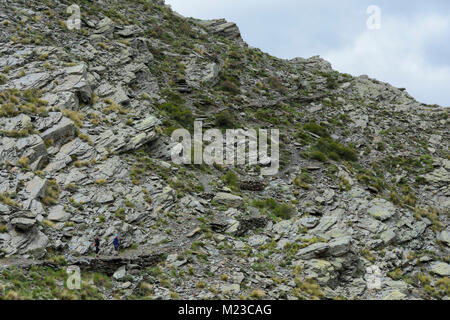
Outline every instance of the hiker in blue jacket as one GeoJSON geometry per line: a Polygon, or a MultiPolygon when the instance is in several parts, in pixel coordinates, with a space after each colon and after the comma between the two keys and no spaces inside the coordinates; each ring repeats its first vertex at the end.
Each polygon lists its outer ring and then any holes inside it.
{"type": "Polygon", "coordinates": [[[115,253],[116,256],[119,252],[120,243],[119,242],[118,235],[116,235],[113,241],[113,242],[115,253]]]}
{"type": "Polygon", "coordinates": [[[95,250],[96,256],[97,259],[99,257],[100,245],[100,240],[98,236],[96,236],[94,243],[95,250]]]}

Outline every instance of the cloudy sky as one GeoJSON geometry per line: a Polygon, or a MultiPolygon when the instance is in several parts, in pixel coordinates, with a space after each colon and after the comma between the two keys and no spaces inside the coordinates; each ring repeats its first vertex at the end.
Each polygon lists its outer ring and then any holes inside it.
{"type": "Polygon", "coordinates": [[[426,1],[412,0],[343,0],[339,1],[329,0],[165,0],[174,10],[185,16],[204,19],[225,18],[238,24],[244,39],[250,45],[281,58],[308,57],[319,55],[331,62],[335,70],[356,75],[365,74],[398,87],[405,87],[411,95],[421,102],[446,106],[450,106],[450,0],[430,0],[426,1]],[[367,22],[374,12],[368,15],[367,10],[372,5],[378,6],[381,11],[380,29],[368,29],[367,22]]]}

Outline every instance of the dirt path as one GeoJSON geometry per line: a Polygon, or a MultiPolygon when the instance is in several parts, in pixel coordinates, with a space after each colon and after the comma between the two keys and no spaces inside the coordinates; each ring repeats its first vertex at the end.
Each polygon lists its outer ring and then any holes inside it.
{"type": "MultiPolygon", "coordinates": [[[[165,245],[160,245],[156,247],[143,247],[136,250],[128,250],[123,252],[118,255],[93,257],[92,256],[72,257],[67,258],[67,265],[75,265],[84,270],[98,272],[102,272],[111,275],[119,268],[124,265],[132,264],[144,268],[155,265],[164,260],[168,254],[183,251],[190,245],[188,241],[183,241],[181,239],[165,245]]],[[[35,266],[47,266],[55,268],[60,268],[61,266],[50,260],[37,260],[14,257],[0,259],[0,270],[12,267],[24,268],[26,269],[35,266]]]]}

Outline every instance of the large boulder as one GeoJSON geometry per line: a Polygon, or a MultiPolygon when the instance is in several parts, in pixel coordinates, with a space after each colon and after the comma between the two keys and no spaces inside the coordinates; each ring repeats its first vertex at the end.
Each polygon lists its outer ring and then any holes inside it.
{"type": "Polygon", "coordinates": [[[111,37],[113,36],[114,30],[115,28],[114,23],[110,18],[106,17],[99,21],[97,25],[97,30],[96,28],[95,33],[105,35],[103,36],[111,37]]]}
{"type": "Polygon", "coordinates": [[[52,91],[57,94],[63,92],[72,92],[76,94],[78,99],[85,103],[90,103],[92,96],[92,89],[90,84],[87,78],[87,68],[86,64],[82,63],[82,64],[65,69],[64,78],[59,82],[60,84],[52,91]]]}
{"type": "Polygon", "coordinates": [[[40,72],[38,73],[31,73],[19,78],[12,81],[12,87],[16,88],[20,90],[31,89],[40,89],[46,85],[51,79],[50,74],[46,72],[40,72]]]}
{"type": "Polygon", "coordinates": [[[337,276],[337,272],[335,272],[335,268],[333,266],[329,261],[318,259],[314,259],[304,262],[300,261],[293,264],[300,265],[304,271],[304,273],[308,278],[312,278],[318,281],[319,284],[324,285],[330,285],[337,276]]]}
{"type": "Polygon", "coordinates": [[[450,276],[450,266],[448,263],[442,262],[435,262],[430,265],[430,271],[433,273],[443,277],[447,277],[450,276]]]}
{"type": "Polygon", "coordinates": [[[213,62],[209,63],[201,63],[195,60],[187,65],[186,71],[187,81],[190,86],[194,86],[198,85],[203,82],[214,83],[218,76],[221,68],[218,64],[213,62]]]}
{"type": "Polygon", "coordinates": [[[228,193],[220,192],[216,194],[216,195],[213,199],[213,203],[218,204],[224,205],[230,207],[235,207],[235,208],[239,207],[243,205],[243,201],[242,197],[228,193]]]}
{"type": "Polygon", "coordinates": [[[64,222],[70,219],[71,215],[71,214],[65,211],[63,206],[58,205],[58,206],[53,207],[51,208],[48,216],[48,220],[59,222],[64,222]]]}
{"type": "Polygon", "coordinates": [[[310,259],[324,255],[329,249],[331,247],[326,243],[317,242],[299,250],[298,251],[296,256],[302,259],[310,259]]]}
{"type": "Polygon", "coordinates": [[[379,220],[384,221],[390,218],[395,214],[396,210],[394,205],[390,202],[384,199],[379,198],[375,198],[369,203],[369,207],[367,211],[368,214],[375,218],[379,220]]]}
{"type": "Polygon", "coordinates": [[[119,280],[123,279],[126,275],[126,268],[127,267],[123,266],[121,267],[117,270],[116,271],[113,275],[113,277],[115,280],[119,280]]]}
{"type": "Polygon", "coordinates": [[[204,20],[199,22],[199,24],[205,27],[209,32],[230,38],[241,38],[241,34],[239,28],[236,24],[232,22],[228,22],[224,19],[216,19],[212,20],[204,20]]]}
{"type": "Polygon", "coordinates": [[[446,244],[448,246],[450,246],[450,231],[446,230],[444,230],[438,235],[437,239],[442,242],[446,244]]]}
{"type": "Polygon", "coordinates": [[[74,136],[75,131],[75,127],[74,122],[70,119],[65,117],[61,117],[63,118],[54,126],[48,129],[41,134],[42,139],[46,140],[50,139],[54,141],[60,141],[64,142],[67,139],[74,136]]]}
{"type": "Polygon", "coordinates": [[[29,161],[31,167],[34,168],[33,164],[37,162],[46,157],[47,157],[47,150],[44,142],[39,135],[32,135],[17,139],[14,138],[4,137],[1,138],[0,150],[0,159],[3,161],[17,162],[21,157],[27,157],[29,161]]]}
{"type": "Polygon", "coordinates": [[[161,124],[160,120],[153,116],[149,116],[139,121],[132,127],[114,132],[111,130],[107,130],[101,133],[95,140],[95,149],[101,154],[106,154],[108,151],[112,152],[116,151],[121,153],[137,149],[145,145],[158,139],[159,134],[155,127],[161,124]]]}
{"type": "Polygon", "coordinates": [[[443,167],[441,167],[423,176],[427,182],[431,183],[432,184],[449,184],[450,182],[450,172],[443,167]]]}
{"type": "Polygon", "coordinates": [[[31,229],[35,225],[36,221],[35,219],[23,218],[15,218],[11,220],[11,225],[17,229],[23,231],[27,231],[31,229]]]}
{"type": "Polygon", "coordinates": [[[48,183],[47,179],[43,179],[38,176],[35,176],[32,180],[28,182],[25,188],[25,190],[27,194],[29,199],[35,199],[44,196],[48,183]]]}
{"type": "Polygon", "coordinates": [[[350,251],[351,243],[352,239],[351,236],[347,236],[339,238],[333,240],[333,241],[328,242],[329,248],[327,253],[333,256],[340,256],[344,255],[350,251]]]}

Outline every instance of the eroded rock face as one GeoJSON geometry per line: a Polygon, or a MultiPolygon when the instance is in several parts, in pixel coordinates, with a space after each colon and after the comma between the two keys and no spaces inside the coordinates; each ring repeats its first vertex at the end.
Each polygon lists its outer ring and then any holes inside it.
{"type": "Polygon", "coordinates": [[[239,196],[234,195],[229,193],[219,192],[221,193],[217,193],[213,200],[214,203],[225,205],[233,207],[238,207],[242,205],[243,203],[243,199],[239,196]]]}
{"type": "Polygon", "coordinates": [[[375,218],[382,221],[386,220],[392,217],[395,213],[395,206],[391,203],[383,199],[373,199],[369,204],[369,209],[367,210],[368,214],[369,214],[375,218]]]}
{"type": "Polygon", "coordinates": [[[68,118],[62,117],[60,121],[56,124],[42,133],[40,135],[42,139],[47,140],[45,139],[50,139],[54,141],[64,141],[74,136],[75,129],[74,122],[68,118]]]}
{"type": "Polygon", "coordinates": [[[35,219],[21,218],[15,218],[11,220],[11,225],[21,231],[25,231],[25,232],[29,230],[35,225],[36,221],[35,219]]]}
{"type": "Polygon", "coordinates": [[[64,222],[70,219],[71,215],[64,210],[64,207],[60,206],[56,206],[52,208],[51,207],[49,214],[47,218],[52,221],[60,222],[64,222]]]}
{"type": "Polygon", "coordinates": [[[232,38],[240,38],[241,36],[240,31],[238,27],[235,23],[231,22],[228,22],[224,19],[216,19],[214,20],[208,20],[200,21],[199,24],[207,28],[210,32],[221,35],[225,37],[232,38]]]}
{"type": "MultiPolygon", "coordinates": [[[[62,27],[48,12],[64,18],[64,7],[33,0],[26,1],[0,1],[0,241],[0,268],[12,266],[12,258],[23,268],[36,264],[56,269],[60,256],[87,272],[101,272],[111,279],[112,287],[100,292],[109,299],[120,289],[123,299],[140,293],[155,299],[170,299],[172,290],[183,299],[238,299],[241,295],[274,299],[351,298],[370,299],[416,299],[447,298],[442,286],[448,276],[449,230],[448,211],[450,207],[448,144],[450,140],[447,109],[418,103],[406,91],[365,76],[353,77],[333,70],[331,64],[318,56],[288,60],[274,58],[244,43],[237,26],[222,19],[203,21],[178,16],[160,1],[129,1],[125,12],[118,0],[111,0],[111,10],[100,10],[89,1],[82,2],[82,29],[76,32],[62,27]],[[260,164],[177,165],[172,162],[171,151],[179,143],[171,139],[172,130],[185,127],[192,134],[193,120],[203,120],[203,129],[218,128],[225,134],[228,127],[243,130],[283,128],[280,138],[280,169],[275,176],[261,176],[261,168],[270,164],[270,157],[260,154],[247,158],[260,164]],[[100,257],[95,261],[93,244],[96,236],[100,238],[100,257]],[[121,254],[115,257],[112,241],[119,234],[121,254]],[[26,41],[19,32],[25,23],[32,31],[26,41]],[[162,278],[170,282],[171,290],[161,284],[162,278]]],[[[223,141],[223,153],[238,147],[248,151],[259,140],[254,138],[228,145],[223,141]]]]}

